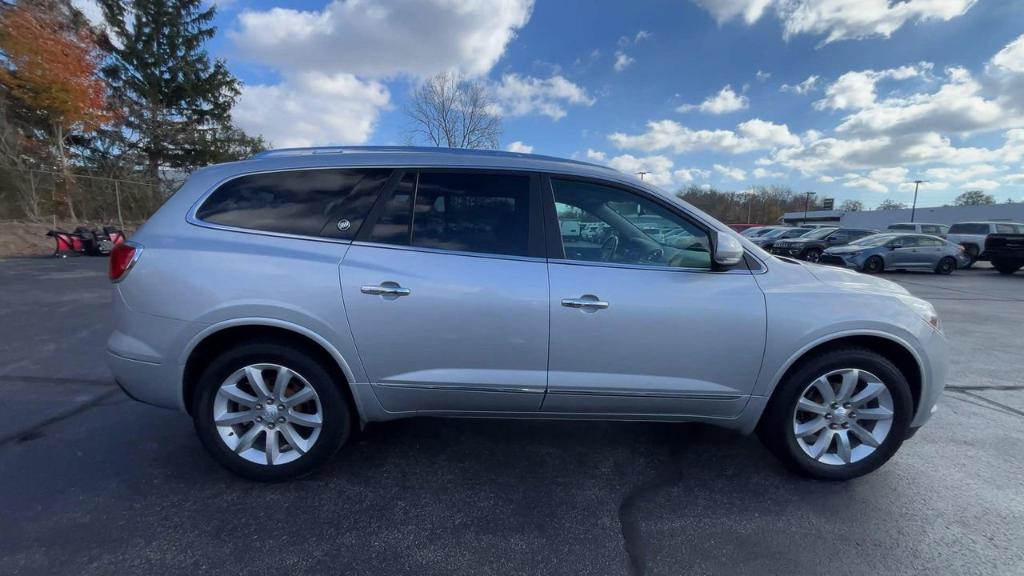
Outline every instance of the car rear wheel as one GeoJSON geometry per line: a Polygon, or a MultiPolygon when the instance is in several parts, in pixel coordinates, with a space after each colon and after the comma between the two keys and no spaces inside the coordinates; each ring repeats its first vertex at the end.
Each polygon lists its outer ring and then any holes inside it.
{"type": "Polygon", "coordinates": [[[882,258],[876,255],[877,256],[872,256],[866,260],[862,267],[864,272],[873,274],[882,272],[884,268],[884,262],[882,258]]]}
{"type": "Polygon", "coordinates": [[[346,440],[350,429],[350,411],[345,397],[330,370],[303,350],[274,342],[253,342],[231,349],[214,360],[200,376],[193,413],[195,427],[202,442],[216,461],[236,474],[256,481],[282,481],[307,474],[333,456],[346,440]]]}
{"type": "Polygon", "coordinates": [[[789,467],[805,475],[826,480],[848,480],[871,472],[889,460],[902,444],[912,419],[913,403],[908,384],[901,372],[886,358],[870,350],[859,348],[842,348],[819,354],[801,363],[775,390],[759,425],[758,434],[768,448],[789,467]]]}
{"type": "Polygon", "coordinates": [[[811,248],[804,252],[802,259],[806,261],[815,263],[819,262],[822,254],[822,250],[815,248],[811,248]]]}
{"type": "Polygon", "coordinates": [[[956,261],[951,257],[942,257],[937,264],[935,270],[934,270],[936,274],[947,275],[951,274],[956,268],[956,261]]]}

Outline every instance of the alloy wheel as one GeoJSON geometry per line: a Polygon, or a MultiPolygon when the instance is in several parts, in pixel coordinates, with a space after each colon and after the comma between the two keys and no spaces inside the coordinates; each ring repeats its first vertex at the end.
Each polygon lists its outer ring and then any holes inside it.
{"type": "Polygon", "coordinates": [[[887,438],[893,424],[894,404],[889,388],[875,375],[865,370],[848,368],[829,372],[812,381],[803,391],[793,413],[793,430],[797,443],[807,456],[823,464],[839,466],[857,462],[873,454],[887,438]]]}
{"type": "Polygon", "coordinates": [[[254,463],[272,466],[293,462],[309,451],[318,440],[323,423],[323,409],[317,392],[307,380],[295,371],[281,365],[262,363],[246,366],[232,373],[218,388],[213,404],[213,420],[220,438],[228,448],[244,459],[254,463]]]}

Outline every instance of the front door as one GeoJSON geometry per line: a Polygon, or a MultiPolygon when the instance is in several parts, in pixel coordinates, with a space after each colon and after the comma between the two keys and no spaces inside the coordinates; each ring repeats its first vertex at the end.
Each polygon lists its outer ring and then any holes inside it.
{"type": "Polygon", "coordinates": [[[559,221],[559,230],[577,230],[560,222],[578,220],[588,233],[561,235],[564,257],[549,261],[551,300],[551,335],[548,392],[542,411],[559,413],[652,414],[734,417],[743,409],[757,377],[765,345],[766,321],[764,297],[748,269],[712,272],[709,230],[657,201],[624,188],[590,182],[554,178],[550,180],[554,203],[547,213],[559,221]]]}
{"type": "Polygon", "coordinates": [[[534,196],[539,196],[535,175],[477,172],[409,172],[405,173],[394,191],[387,193],[370,218],[371,229],[362,230],[342,261],[340,272],[344,303],[362,364],[375,393],[386,410],[393,412],[463,412],[486,411],[531,412],[539,409],[545,389],[548,346],[548,277],[544,258],[530,256],[544,247],[531,242],[531,234],[542,234],[534,196]]]}

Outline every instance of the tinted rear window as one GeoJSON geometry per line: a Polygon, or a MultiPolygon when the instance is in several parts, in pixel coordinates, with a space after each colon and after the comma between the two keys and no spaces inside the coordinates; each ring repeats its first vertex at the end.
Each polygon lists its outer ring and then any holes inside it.
{"type": "Polygon", "coordinates": [[[949,230],[949,234],[988,234],[989,230],[989,226],[986,224],[982,224],[963,223],[952,225],[949,230]]]}
{"type": "Polygon", "coordinates": [[[915,226],[912,224],[894,224],[888,226],[888,230],[902,230],[911,231],[915,230],[915,226]]]}
{"type": "Polygon", "coordinates": [[[530,177],[525,175],[493,174],[483,173],[421,172],[417,177],[415,173],[406,174],[395,194],[391,196],[370,234],[370,241],[456,251],[528,256],[530,177]]]}
{"type": "Polygon", "coordinates": [[[355,170],[325,169],[286,171],[243,176],[228,181],[210,195],[196,213],[197,218],[210,223],[262,231],[349,239],[353,238],[376,199],[376,195],[391,172],[377,169],[355,170]]]}

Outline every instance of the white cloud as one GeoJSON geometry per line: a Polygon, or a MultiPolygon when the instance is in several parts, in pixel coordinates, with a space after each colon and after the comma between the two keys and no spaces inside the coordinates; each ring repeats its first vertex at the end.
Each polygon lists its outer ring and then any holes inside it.
{"type": "MultiPolygon", "coordinates": [[[[949,183],[938,181],[929,181],[927,182],[922,182],[918,188],[918,192],[937,191],[945,190],[949,188],[949,183]]],[[[905,192],[913,192],[915,188],[915,184],[912,182],[903,182],[898,185],[898,190],[905,192]]]]}
{"type": "Polygon", "coordinates": [[[947,21],[965,14],[978,0],[693,0],[704,8],[721,24],[738,18],[748,25],[756,23],[771,7],[782,22],[784,38],[788,38],[802,34],[824,36],[822,44],[843,40],[864,38],[874,36],[888,37],[905,24],[938,20],[947,21]]]}
{"type": "Polygon", "coordinates": [[[615,59],[613,67],[616,72],[620,72],[624,70],[635,62],[635,59],[629,56],[622,51],[615,51],[615,59]]]}
{"type": "Polygon", "coordinates": [[[738,17],[748,24],[752,24],[760,19],[765,10],[777,0],[693,0],[699,5],[709,12],[720,25],[738,17]]]}
{"type": "Polygon", "coordinates": [[[995,55],[990,61],[992,66],[1006,71],[1024,74],[1024,34],[1008,44],[995,55]]]}
{"type": "Polygon", "coordinates": [[[908,169],[901,167],[887,167],[885,168],[878,168],[870,171],[869,176],[873,180],[890,184],[897,184],[907,181],[908,169]]]}
{"type": "Polygon", "coordinates": [[[981,179],[968,182],[961,185],[960,188],[966,190],[991,190],[999,187],[1000,183],[997,181],[989,179],[981,179]]]}
{"type": "Polygon", "coordinates": [[[546,115],[556,121],[567,114],[566,108],[571,105],[590,106],[596,101],[583,88],[559,75],[544,79],[514,74],[505,74],[493,88],[495,100],[502,113],[509,116],[522,116],[534,114],[546,115]]]}
{"type": "Polygon", "coordinates": [[[815,102],[814,107],[819,110],[829,109],[834,110],[862,109],[869,107],[875,103],[877,97],[876,92],[877,83],[882,80],[904,80],[928,73],[932,67],[931,63],[923,62],[915,66],[906,66],[878,71],[873,70],[855,71],[848,72],[842,75],[832,84],[826,88],[825,97],[815,102]]]}
{"type": "Polygon", "coordinates": [[[843,186],[848,188],[865,189],[873,192],[884,193],[888,192],[888,187],[869,177],[853,173],[847,173],[842,176],[843,186]]]}
{"type": "Polygon", "coordinates": [[[633,40],[634,44],[637,44],[644,40],[651,38],[654,35],[648,31],[644,30],[639,30],[635,35],[633,40]]]}
{"type": "Polygon", "coordinates": [[[802,82],[794,85],[784,84],[780,86],[780,91],[793,93],[799,95],[804,95],[817,89],[817,81],[819,80],[819,76],[815,75],[811,75],[802,82]]]}
{"type": "Polygon", "coordinates": [[[746,179],[746,172],[742,169],[726,166],[719,164],[714,164],[713,169],[724,177],[736,181],[742,181],[746,179]]]}
{"type": "Polygon", "coordinates": [[[939,180],[949,180],[960,182],[976,179],[982,176],[990,175],[1003,169],[1003,168],[988,164],[976,164],[971,166],[961,167],[939,167],[931,168],[925,171],[925,176],[930,179],[939,180]]]}
{"type": "Polygon", "coordinates": [[[246,85],[232,114],[235,121],[249,134],[261,134],[277,147],[296,147],[329,144],[363,144],[371,135],[381,110],[389,105],[389,93],[386,87],[376,81],[362,81],[349,74],[326,75],[315,71],[286,76],[281,83],[274,85],[246,85]]]}
{"type": "Polygon", "coordinates": [[[321,10],[303,11],[280,7],[267,10],[246,10],[238,16],[238,29],[229,34],[246,57],[282,70],[298,68],[334,73],[340,72],[373,77],[407,74],[425,76],[453,68],[474,76],[487,73],[502,55],[507,45],[530,18],[533,0],[498,0],[491,2],[464,0],[334,0],[321,10]]]}
{"type": "Polygon", "coordinates": [[[756,167],[752,172],[753,176],[757,179],[763,179],[782,178],[784,175],[784,173],[780,172],[771,171],[762,167],[756,167]]]}
{"type": "Polygon", "coordinates": [[[754,119],[738,124],[736,130],[693,130],[672,120],[649,121],[647,125],[647,131],[637,135],[629,135],[622,133],[611,133],[608,138],[619,148],[635,149],[650,152],[670,149],[676,153],[682,153],[694,150],[703,150],[725,152],[737,154],[762,149],[799,145],[800,139],[789,131],[787,126],[773,123],[758,119],[754,119]]]}
{"type": "Polygon", "coordinates": [[[755,76],[758,81],[762,82],[766,81],[771,78],[772,74],[769,72],[758,70],[755,76]]]}
{"type": "Polygon", "coordinates": [[[744,95],[738,94],[732,89],[730,85],[726,85],[717,93],[708,97],[700,104],[685,104],[678,107],[676,111],[685,112],[696,110],[706,113],[713,114],[723,114],[747,109],[749,106],[749,99],[744,95]]]}
{"type": "Polygon", "coordinates": [[[1013,174],[1009,174],[1002,177],[1002,181],[1008,184],[1020,185],[1024,183],[1024,173],[1017,173],[1013,174]]]}
{"type": "Polygon", "coordinates": [[[691,183],[700,180],[705,180],[710,176],[710,172],[707,170],[695,168],[686,168],[673,171],[673,175],[677,181],[684,183],[691,183]]]}
{"type": "Polygon", "coordinates": [[[682,183],[691,183],[695,181],[705,179],[711,174],[707,171],[695,168],[686,168],[674,169],[674,160],[662,155],[652,155],[639,157],[629,154],[625,154],[608,158],[603,151],[588,149],[585,155],[588,159],[605,164],[623,173],[637,176],[643,171],[643,180],[657,186],[667,187],[682,183]]]}
{"type": "Polygon", "coordinates": [[[506,148],[508,151],[513,152],[529,154],[533,153],[534,147],[526,144],[521,141],[512,141],[506,148]]]}

